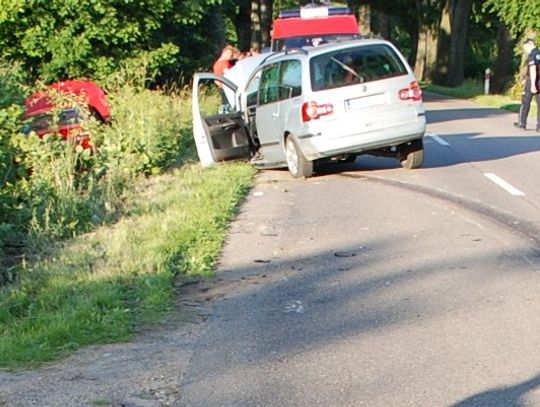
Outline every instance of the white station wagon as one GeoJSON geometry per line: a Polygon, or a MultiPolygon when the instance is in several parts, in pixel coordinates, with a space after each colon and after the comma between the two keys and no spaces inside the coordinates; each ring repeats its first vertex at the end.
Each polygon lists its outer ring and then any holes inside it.
{"type": "Polygon", "coordinates": [[[193,130],[199,157],[203,166],[234,159],[248,159],[257,166],[263,168],[287,167],[293,177],[308,177],[313,174],[314,163],[332,160],[352,161],[360,154],[395,157],[408,169],[419,168],[423,160],[423,138],[426,127],[425,110],[422,103],[422,93],[411,69],[402,55],[390,42],[377,39],[359,39],[273,53],[259,59],[259,65],[246,80],[241,81],[241,88],[226,78],[209,73],[194,74],[193,95],[193,130]],[[217,85],[221,95],[222,103],[208,87],[217,85]]]}

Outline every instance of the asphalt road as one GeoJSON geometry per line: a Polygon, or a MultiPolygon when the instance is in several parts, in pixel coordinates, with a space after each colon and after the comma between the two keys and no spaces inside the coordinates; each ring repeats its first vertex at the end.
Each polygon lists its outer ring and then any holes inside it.
{"type": "Polygon", "coordinates": [[[234,222],[216,274],[227,289],[214,304],[183,381],[181,406],[532,406],[540,406],[540,184],[540,135],[532,131],[518,131],[512,125],[515,115],[461,101],[428,97],[428,135],[425,141],[426,158],[424,168],[407,172],[393,160],[360,156],[354,164],[328,167],[309,180],[292,180],[286,171],[266,171],[259,173],[257,184],[234,222]]]}

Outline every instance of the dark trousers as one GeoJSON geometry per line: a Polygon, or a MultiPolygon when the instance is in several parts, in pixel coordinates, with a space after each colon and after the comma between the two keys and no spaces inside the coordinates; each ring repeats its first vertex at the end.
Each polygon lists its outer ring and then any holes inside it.
{"type": "Polygon", "coordinates": [[[537,116],[536,129],[540,128],[540,93],[533,94],[531,91],[531,85],[528,80],[525,85],[524,91],[522,95],[522,101],[518,116],[518,121],[521,127],[525,127],[527,123],[527,119],[529,114],[531,102],[534,96],[536,100],[537,108],[537,116]]]}

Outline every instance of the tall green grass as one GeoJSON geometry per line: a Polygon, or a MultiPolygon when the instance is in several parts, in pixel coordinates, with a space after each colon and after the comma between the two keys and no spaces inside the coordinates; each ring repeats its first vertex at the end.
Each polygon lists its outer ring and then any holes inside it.
{"type": "Polygon", "coordinates": [[[0,366],[10,368],[35,365],[51,360],[83,345],[126,340],[143,324],[161,318],[173,306],[174,280],[177,275],[209,275],[225,238],[226,226],[251,185],[254,169],[246,164],[229,164],[203,171],[198,165],[188,165],[166,174],[149,179],[137,184],[137,191],[129,204],[132,215],[124,218],[114,226],[104,226],[91,233],[49,248],[47,258],[24,265],[19,272],[19,283],[0,290],[0,366]]]}
{"type": "Polygon", "coordinates": [[[458,98],[472,98],[479,95],[483,94],[484,89],[482,84],[478,81],[467,80],[461,85],[457,87],[449,87],[440,85],[430,84],[426,84],[423,88],[428,91],[458,98]]]}
{"type": "Polygon", "coordinates": [[[95,121],[90,122],[90,130],[94,151],[75,148],[69,143],[58,142],[58,138],[49,136],[43,139],[19,135],[19,147],[22,152],[21,161],[32,170],[32,176],[28,177],[28,197],[27,206],[31,212],[29,232],[33,240],[70,237],[89,230],[97,224],[113,221],[122,214],[123,204],[133,179],[141,175],[154,175],[181,164],[193,156],[193,144],[190,128],[191,111],[186,93],[167,94],[126,86],[109,95],[113,120],[111,124],[99,126],[95,121]]]}
{"type": "MultiPolygon", "coordinates": [[[[427,91],[462,99],[468,99],[483,105],[486,106],[508,110],[515,112],[519,111],[520,103],[519,99],[516,95],[516,90],[514,86],[509,93],[502,95],[484,94],[484,85],[479,81],[474,81],[468,80],[462,85],[454,88],[431,84],[427,84],[423,88],[427,91]]],[[[536,107],[534,103],[531,106],[531,110],[535,111],[536,107]]]]}
{"type": "MultiPolygon", "coordinates": [[[[21,133],[24,95],[30,92],[18,75],[0,77],[0,112],[0,275],[0,367],[15,368],[43,363],[85,345],[126,340],[144,324],[161,319],[174,304],[174,280],[178,275],[209,275],[224,240],[227,224],[252,182],[254,169],[246,164],[221,165],[204,171],[194,163],[195,153],[191,124],[190,93],[184,90],[163,92],[144,89],[147,78],[136,72],[120,72],[108,86],[113,122],[104,126],[92,121],[87,124],[95,148],[88,151],[53,134],[39,139],[35,134],[26,135],[21,133]]],[[[10,72],[0,63],[0,73],[10,72]]]]}
{"type": "MultiPolygon", "coordinates": [[[[124,201],[129,198],[130,188],[137,177],[155,175],[186,162],[195,156],[191,127],[191,109],[188,91],[159,92],[137,87],[137,81],[115,86],[109,96],[113,119],[111,125],[98,125],[94,119],[86,124],[95,147],[93,150],[84,150],[79,146],[62,141],[59,136],[50,135],[40,138],[33,134],[23,134],[22,104],[23,94],[32,92],[18,83],[19,77],[15,75],[10,82],[0,81],[0,91],[5,90],[0,111],[0,229],[5,232],[0,239],[0,254],[10,252],[12,247],[25,247],[27,253],[36,253],[51,240],[70,238],[108,222],[114,222],[123,213],[124,201]]],[[[12,262],[0,261],[0,286],[6,267],[10,267],[12,262]]]]}

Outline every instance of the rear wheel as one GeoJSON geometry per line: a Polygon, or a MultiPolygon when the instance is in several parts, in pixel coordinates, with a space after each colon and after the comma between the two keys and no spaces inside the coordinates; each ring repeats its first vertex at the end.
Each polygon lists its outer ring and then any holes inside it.
{"type": "Polygon", "coordinates": [[[288,136],[285,142],[285,152],[288,169],[291,174],[294,178],[306,177],[311,177],[313,173],[313,162],[306,159],[299,148],[297,143],[293,136],[288,136]]]}
{"type": "Polygon", "coordinates": [[[398,157],[400,161],[403,168],[408,169],[415,169],[421,167],[423,162],[424,156],[424,151],[423,144],[422,140],[414,140],[400,147],[399,153],[398,157]]]}

